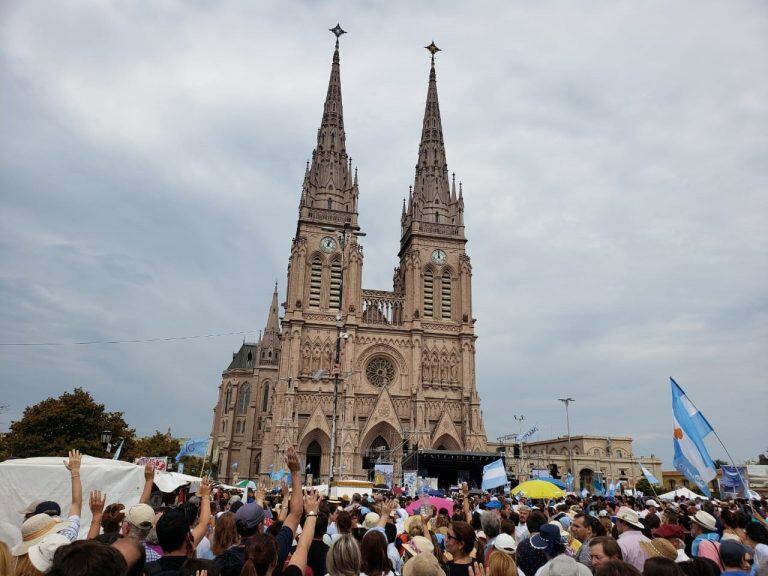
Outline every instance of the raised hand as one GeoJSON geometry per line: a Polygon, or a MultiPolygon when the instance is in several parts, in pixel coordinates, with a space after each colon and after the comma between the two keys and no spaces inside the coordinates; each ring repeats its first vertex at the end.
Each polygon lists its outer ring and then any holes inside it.
{"type": "Polygon", "coordinates": [[[317,514],[319,510],[320,503],[321,499],[319,493],[314,489],[310,489],[304,496],[303,500],[304,510],[305,514],[313,513],[317,514]]]}
{"type": "Polygon", "coordinates": [[[144,475],[145,481],[152,480],[154,480],[155,470],[154,465],[149,461],[145,464],[144,471],[144,475]]]}
{"type": "Polygon", "coordinates": [[[288,498],[289,492],[290,490],[288,485],[284,480],[280,480],[280,490],[282,498],[283,503],[286,503],[288,498]]]}
{"type": "Polygon", "coordinates": [[[105,505],[106,498],[106,494],[96,490],[90,492],[89,499],[89,505],[91,512],[93,516],[102,515],[105,505]]]}
{"type": "Polygon", "coordinates": [[[198,495],[202,501],[202,499],[208,499],[211,493],[211,482],[210,477],[206,476],[201,479],[200,487],[198,491],[198,495]]]}
{"type": "Polygon", "coordinates": [[[293,446],[289,446],[286,451],[286,463],[292,475],[299,473],[300,467],[298,456],[293,446]]]}
{"type": "Polygon", "coordinates": [[[79,473],[81,465],[81,456],[79,450],[69,450],[69,459],[64,460],[64,464],[67,469],[74,475],[79,473]]]}
{"type": "Polygon", "coordinates": [[[468,566],[468,572],[469,576],[485,576],[485,570],[483,565],[476,562],[468,566]]]}

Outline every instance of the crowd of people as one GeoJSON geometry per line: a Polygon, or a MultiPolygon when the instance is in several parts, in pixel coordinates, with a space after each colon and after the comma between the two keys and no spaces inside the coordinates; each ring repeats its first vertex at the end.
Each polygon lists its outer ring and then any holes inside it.
{"type": "Polygon", "coordinates": [[[448,507],[433,506],[425,494],[410,497],[396,491],[334,500],[302,487],[301,468],[295,450],[288,448],[286,458],[292,484],[272,493],[262,488],[239,495],[215,487],[204,477],[195,496],[180,505],[150,507],[154,473],[150,465],[145,470],[145,485],[139,503],[127,506],[117,503],[104,506],[108,486],[93,487],[87,502],[93,517],[86,536],[80,540],[83,499],[79,453],[72,451],[64,463],[71,475],[72,505],[65,517],[56,501],[37,500],[20,512],[20,541],[11,547],[0,541],[0,576],[177,576],[635,576],[768,576],[768,524],[762,504],[741,500],[722,502],[703,499],[666,501],[619,496],[582,496],[571,494],[556,500],[529,500],[460,489],[448,507]]]}

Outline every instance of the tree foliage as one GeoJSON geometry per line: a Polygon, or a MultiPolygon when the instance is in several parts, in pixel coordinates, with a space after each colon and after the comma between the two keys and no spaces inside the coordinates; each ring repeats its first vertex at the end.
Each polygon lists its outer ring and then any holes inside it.
{"type": "Polygon", "coordinates": [[[174,458],[178,453],[182,444],[172,437],[169,430],[165,433],[156,430],[152,436],[143,437],[136,440],[131,444],[130,450],[124,452],[126,459],[132,462],[134,458],[145,456],[150,457],[166,457],[174,458]]]}
{"type": "Polygon", "coordinates": [[[96,402],[90,393],[80,388],[76,388],[71,392],[66,392],[57,398],[49,398],[25,409],[21,419],[11,423],[10,430],[5,439],[5,449],[8,456],[17,458],[41,456],[64,455],[71,449],[79,449],[81,453],[96,456],[105,456],[105,449],[101,442],[102,431],[110,430],[113,443],[119,438],[127,440],[123,450],[129,449],[135,433],[126,423],[121,412],[107,412],[104,405],[96,402]]]}

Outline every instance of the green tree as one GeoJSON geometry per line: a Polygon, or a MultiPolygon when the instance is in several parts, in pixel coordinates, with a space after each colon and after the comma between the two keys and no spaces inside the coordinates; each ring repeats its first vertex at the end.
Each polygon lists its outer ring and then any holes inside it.
{"type": "MultiPolygon", "coordinates": [[[[180,459],[180,463],[184,463],[184,474],[195,476],[199,476],[202,469],[204,459],[199,457],[191,456],[185,456],[180,459]]],[[[206,463],[206,469],[210,468],[209,467],[208,463],[206,463]]]]}
{"type": "Polygon", "coordinates": [[[635,485],[635,489],[642,492],[647,495],[652,495],[654,490],[646,478],[640,478],[635,485]]]}
{"type": "Polygon", "coordinates": [[[150,436],[139,438],[132,442],[129,450],[124,452],[127,460],[131,461],[135,458],[145,456],[174,458],[178,453],[180,449],[180,442],[172,437],[169,431],[165,433],[156,430],[154,434],[150,436]]]}
{"type": "Polygon", "coordinates": [[[5,439],[6,450],[10,456],[19,458],[41,456],[64,455],[71,449],[79,449],[81,453],[93,456],[105,456],[105,449],[101,442],[102,431],[111,431],[113,444],[119,437],[125,439],[126,443],[124,450],[129,449],[135,433],[126,423],[121,412],[107,412],[104,405],[96,402],[90,393],[80,388],[76,388],[71,392],[66,392],[57,398],[49,398],[25,409],[21,419],[11,423],[10,430],[5,439]]]}

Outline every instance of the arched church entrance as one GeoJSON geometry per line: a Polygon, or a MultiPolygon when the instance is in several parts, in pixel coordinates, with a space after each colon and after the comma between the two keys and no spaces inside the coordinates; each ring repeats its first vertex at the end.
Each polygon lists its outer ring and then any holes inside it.
{"type": "Polygon", "coordinates": [[[401,435],[395,428],[386,422],[381,422],[367,432],[361,443],[362,449],[361,467],[369,480],[374,482],[375,468],[377,464],[392,466],[392,470],[395,475],[400,474],[400,460],[402,456],[401,435]]]}
{"type": "Polygon", "coordinates": [[[322,450],[320,444],[314,439],[308,446],[306,452],[306,469],[305,471],[307,475],[312,474],[313,478],[319,479],[322,461],[322,450]]]}
{"type": "Polygon", "coordinates": [[[585,490],[592,491],[593,470],[589,468],[584,468],[579,472],[580,484],[580,490],[585,490]]]}

